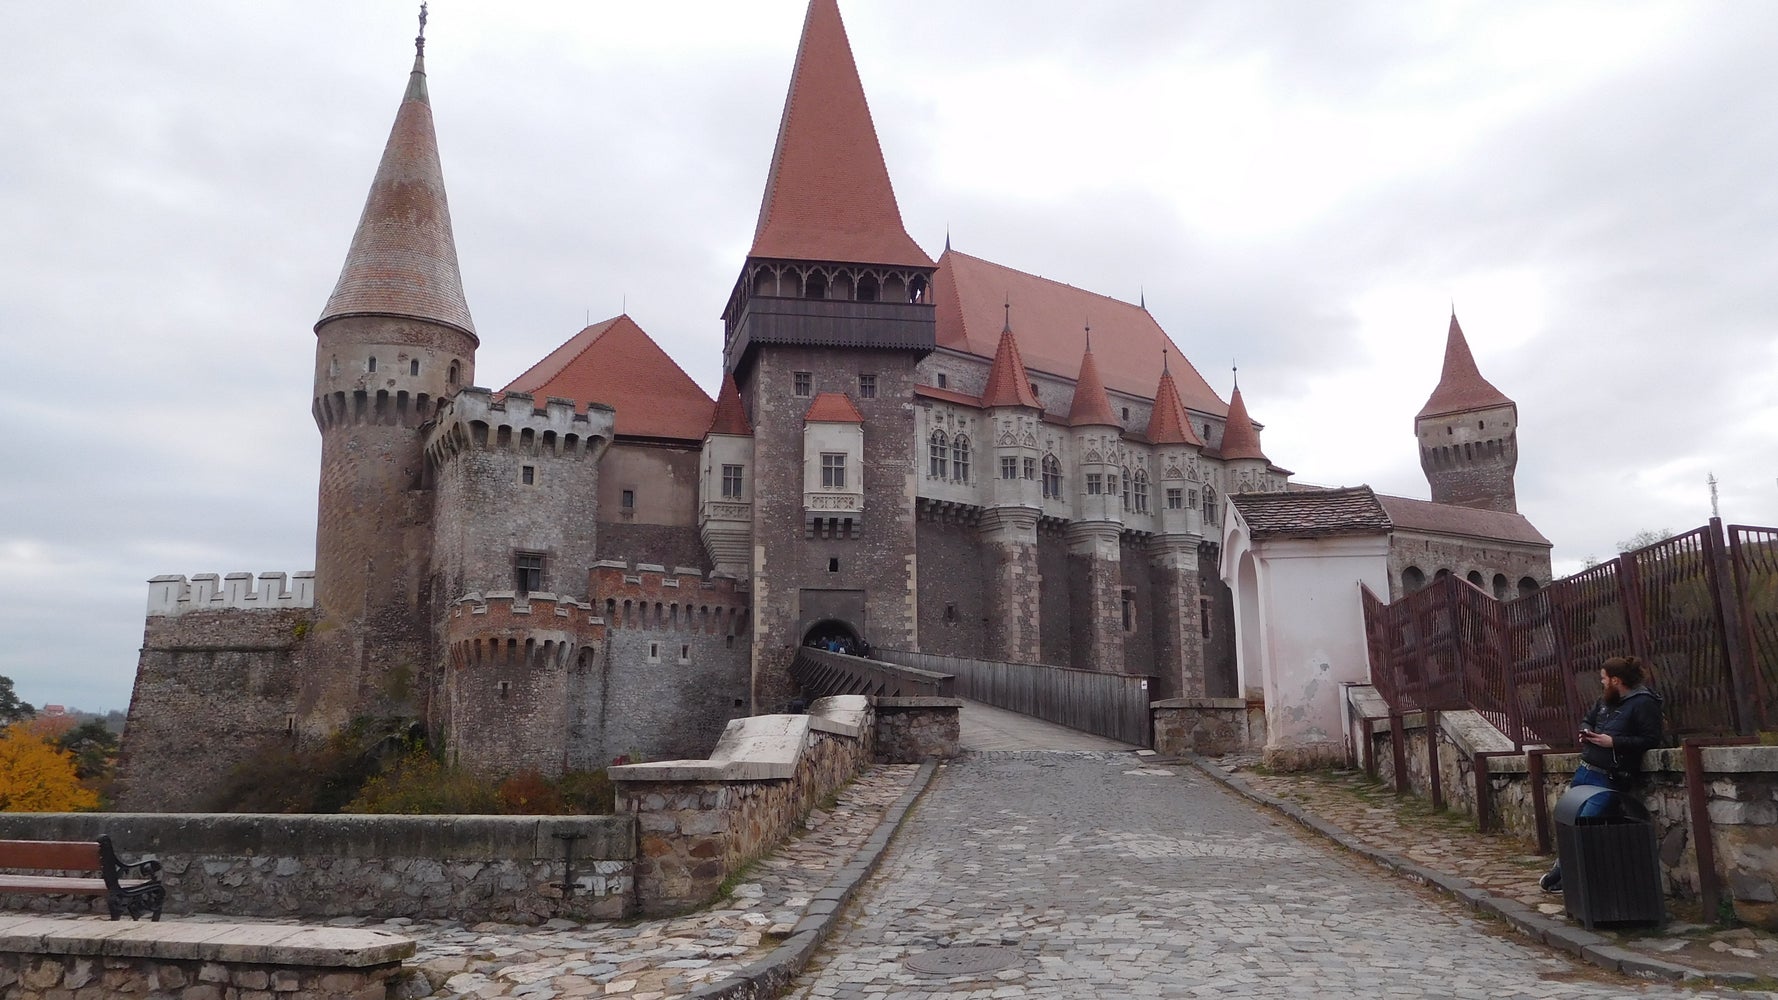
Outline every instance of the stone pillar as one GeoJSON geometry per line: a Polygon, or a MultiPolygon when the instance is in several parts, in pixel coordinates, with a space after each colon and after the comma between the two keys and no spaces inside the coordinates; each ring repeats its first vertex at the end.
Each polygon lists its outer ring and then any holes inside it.
{"type": "Polygon", "coordinates": [[[1108,673],[1124,672],[1121,588],[1120,525],[1115,522],[1087,521],[1072,523],[1067,530],[1068,550],[1072,667],[1108,673]]]}
{"type": "Polygon", "coordinates": [[[1041,661],[1040,597],[1041,579],[1038,563],[1037,534],[1038,511],[1026,508],[990,508],[981,513],[979,525],[988,575],[988,647],[990,657],[1014,662],[1035,663],[1041,661]]]}
{"type": "Polygon", "coordinates": [[[1155,672],[1161,679],[1156,698],[1201,698],[1206,696],[1203,626],[1200,602],[1199,568],[1200,536],[1165,534],[1152,537],[1149,543],[1155,648],[1155,672]]]}

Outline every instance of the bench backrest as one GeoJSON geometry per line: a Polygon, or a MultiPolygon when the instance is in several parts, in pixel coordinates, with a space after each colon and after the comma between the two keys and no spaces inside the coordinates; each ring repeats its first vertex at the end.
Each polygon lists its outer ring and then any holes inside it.
{"type": "Polygon", "coordinates": [[[102,866],[99,844],[93,841],[73,842],[0,840],[0,870],[71,871],[100,871],[102,866]]]}

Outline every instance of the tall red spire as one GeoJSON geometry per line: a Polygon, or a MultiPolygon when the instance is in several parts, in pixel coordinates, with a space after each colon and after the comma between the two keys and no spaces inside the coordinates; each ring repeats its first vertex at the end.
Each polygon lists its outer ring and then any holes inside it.
{"type": "Polygon", "coordinates": [[[1502,406],[1510,406],[1514,403],[1480,374],[1464,334],[1453,311],[1448,331],[1446,349],[1440,382],[1417,415],[1417,419],[1502,406]]]}
{"type": "Polygon", "coordinates": [[[932,267],[933,263],[905,231],[836,0],[810,0],[750,256],[932,267]]]}
{"type": "Polygon", "coordinates": [[[1007,305],[1007,317],[982,396],[982,406],[989,407],[1016,405],[1042,409],[1042,405],[1030,388],[1029,374],[1023,363],[1014,335],[1010,327],[1010,305],[1007,305]]]}
{"type": "Polygon", "coordinates": [[[1166,358],[1163,353],[1163,370],[1155,395],[1151,417],[1146,433],[1151,444],[1186,444],[1202,447],[1203,442],[1192,428],[1166,358]]]}
{"type": "Polygon", "coordinates": [[[706,434],[722,434],[744,436],[751,436],[752,433],[733,373],[725,374],[716,404],[712,422],[706,434]]]}
{"type": "Polygon", "coordinates": [[[1093,357],[1089,339],[1082,358],[1069,415],[1070,426],[1097,425],[1119,426],[1119,422],[1113,413],[1106,390],[1093,357]]]}
{"type": "Polygon", "coordinates": [[[335,318],[359,315],[410,317],[454,327],[473,335],[475,331],[464,297],[426,84],[422,38],[416,38],[416,60],[341,273],[316,327],[335,318]]]}
{"type": "Polygon", "coordinates": [[[1259,433],[1249,417],[1240,391],[1237,385],[1232,391],[1226,424],[1220,450],[1221,456],[1224,460],[1251,459],[1269,461],[1261,449],[1259,433]]]}

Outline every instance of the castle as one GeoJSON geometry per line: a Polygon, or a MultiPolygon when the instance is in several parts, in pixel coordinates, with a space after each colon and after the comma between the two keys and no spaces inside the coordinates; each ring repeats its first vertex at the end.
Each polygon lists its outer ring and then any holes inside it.
{"type": "MultiPolygon", "coordinates": [[[[701,756],[730,717],[780,709],[797,696],[786,670],[799,644],[841,637],[887,647],[1154,676],[1156,697],[1239,696],[1230,598],[1215,557],[1228,496],[1296,489],[1265,453],[1238,387],[1225,404],[1145,309],[946,248],[935,261],[906,233],[835,0],[811,0],[751,246],[723,308],[724,380],[714,401],[627,314],[589,326],[498,392],[476,387],[477,333],[463,292],[426,85],[423,38],[336,287],[317,321],[312,413],[323,439],[314,573],[154,579],[117,798],[124,808],[196,809],[226,766],[267,741],[320,737],[358,718],[413,720],[464,766],[491,773],[604,766],[616,755],[701,756]]],[[[1391,589],[1411,590],[1430,573],[1458,572],[1497,590],[1549,580],[1548,545],[1515,510],[1516,407],[1479,375],[1453,316],[1444,374],[1417,427],[1434,502],[1390,498],[1401,552],[1391,589]]]]}

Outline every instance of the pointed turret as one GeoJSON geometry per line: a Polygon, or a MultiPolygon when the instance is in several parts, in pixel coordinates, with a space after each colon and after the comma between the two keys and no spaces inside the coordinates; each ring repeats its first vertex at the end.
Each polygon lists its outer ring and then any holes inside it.
{"type": "Polygon", "coordinates": [[[377,315],[419,319],[447,325],[474,335],[474,326],[464,296],[428,96],[421,37],[416,39],[416,54],[405,92],[336,286],[316,326],[348,316],[377,315]]]}
{"type": "Polygon", "coordinates": [[[934,263],[906,233],[836,0],[810,0],[750,254],[759,257],[931,267],[934,263]]]}
{"type": "Polygon", "coordinates": [[[1163,353],[1163,371],[1155,394],[1153,408],[1146,434],[1151,444],[1160,445],[1183,444],[1202,447],[1203,443],[1192,427],[1171,372],[1166,353],[1163,353]]]}
{"type": "Polygon", "coordinates": [[[1269,461],[1261,449],[1259,433],[1249,417],[1238,384],[1232,391],[1227,419],[1220,451],[1223,460],[1250,460],[1269,461]]]}
{"type": "Polygon", "coordinates": [[[1023,406],[1039,409],[1043,406],[1031,390],[1029,377],[1010,326],[1010,305],[1007,305],[1006,319],[982,396],[983,407],[1023,406]]]}
{"type": "Polygon", "coordinates": [[[711,434],[742,436],[751,436],[752,433],[733,373],[725,374],[716,404],[712,423],[706,433],[711,434]]]}
{"type": "Polygon", "coordinates": [[[1512,406],[1513,402],[1481,375],[1454,311],[1450,319],[1446,348],[1440,381],[1416,417],[1424,418],[1502,406],[1512,406]]]}
{"type": "Polygon", "coordinates": [[[1090,333],[1081,363],[1069,414],[1069,425],[1074,426],[1100,425],[1121,426],[1113,412],[1091,348],[1090,333]]]}

